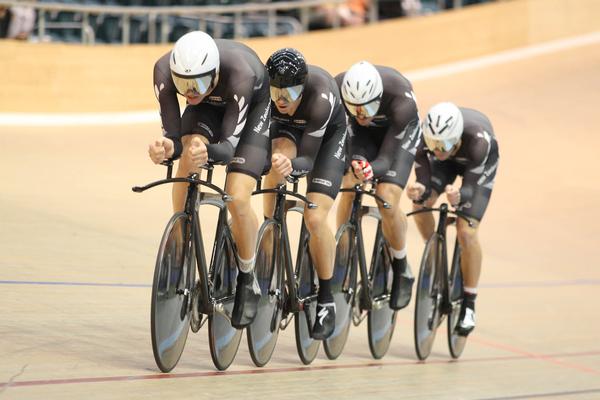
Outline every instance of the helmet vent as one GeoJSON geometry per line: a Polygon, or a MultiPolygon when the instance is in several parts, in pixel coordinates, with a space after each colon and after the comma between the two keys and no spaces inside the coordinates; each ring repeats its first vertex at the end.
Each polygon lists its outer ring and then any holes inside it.
{"type": "Polygon", "coordinates": [[[201,65],[204,65],[205,61],[206,62],[208,55],[208,53],[206,53],[201,63],[201,65]]]}

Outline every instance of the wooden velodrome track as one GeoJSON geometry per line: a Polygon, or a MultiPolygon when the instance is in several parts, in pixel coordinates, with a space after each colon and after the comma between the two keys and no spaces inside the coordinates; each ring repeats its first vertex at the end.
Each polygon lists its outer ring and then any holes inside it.
{"type": "MultiPolygon", "coordinates": [[[[216,373],[210,359],[206,327],[189,337],[182,359],[172,374],[159,374],[152,356],[149,328],[150,285],[157,245],[171,206],[168,188],[137,195],[129,187],[163,177],[164,171],[147,161],[146,144],[160,131],[157,123],[114,126],[39,127],[0,125],[0,385],[0,399],[164,398],[170,395],[186,398],[325,398],[497,399],[552,398],[600,399],[600,303],[597,296],[600,285],[600,210],[596,147],[600,145],[596,116],[600,99],[600,42],[592,43],[466,71],[414,80],[421,112],[435,102],[446,99],[481,110],[490,116],[500,141],[501,163],[493,198],[480,232],[485,259],[478,305],[478,325],[458,363],[450,361],[444,334],[439,334],[432,355],[426,363],[417,363],[412,341],[413,305],[400,313],[390,352],[383,360],[372,360],[368,348],[365,323],[352,331],[345,351],[337,361],[328,361],[322,353],[309,368],[302,365],[296,354],[292,328],[282,333],[272,361],[261,370],[253,366],[243,339],[236,361],[225,373],[216,373]]],[[[0,44],[0,76],[7,77],[0,100],[0,111],[122,111],[155,108],[149,85],[152,60],[168,48],[130,49],[148,61],[141,81],[136,72],[127,71],[133,86],[121,86],[121,95],[114,97],[109,72],[89,81],[75,74],[71,87],[59,73],[65,88],[50,80],[36,86],[25,83],[41,80],[32,64],[59,65],[70,51],[62,47],[0,44]],[[48,59],[54,48],[62,61],[48,59]]],[[[351,37],[384,35],[387,30],[422,29],[416,20],[304,37],[251,42],[263,57],[282,44],[300,47],[335,73],[359,58],[410,69],[431,65],[407,59],[412,53],[358,51],[340,61],[336,55],[318,46],[335,36],[339,42],[351,37]]],[[[502,44],[497,39],[511,34],[487,34],[487,46],[471,46],[459,57],[454,54],[438,55],[437,63],[600,30],[598,8],[588,1],[588,8],[563,10],[545,17],[568,20],[558,33],[556,24],[502,44]]],[[[501,14],[516,24],[523,6],[541,11],[538,0],[503,3],[430,18],[461,23],[501,14]]],[[[409,258],[416,272],[423,245],[412,222],[409,226],[409,258]]],[[[98,47],[103,58],[112,50],[121,55],[124,49],[98,47]]],[[[477,40],[468,31],[464,41],[477,40]]],[[[409,210],[409,202],[403,197],[402,207],[409,210]]],[[[75,49],[87,56],[91,49],[75,49]]]]}

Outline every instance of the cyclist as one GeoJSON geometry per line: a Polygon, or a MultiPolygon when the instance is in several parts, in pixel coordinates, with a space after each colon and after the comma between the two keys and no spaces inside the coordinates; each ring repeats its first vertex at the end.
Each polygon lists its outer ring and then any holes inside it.
{"type": "MultiPolygon", "coordinates": [[[[156,63],[154,69],[154,91],[159,102],[164,136],[149,145],[149,156],[155,164],[168,159],[179,159],[177,177],[185,177],[207,162],[228,164],[225,190],[234,199],[227,204],[232,219],[232,232],[237,246],[240,269],[238,276],[234,307],[232,315],[232,325],[239,329],[251,323],[256,314],[260,290],[253,272],[255,256],[254,252],[258,222],[250,203],[250,197],[256,182],[262,172],[268,158],[270,105],[268,90],[268,76],[264,66],[253,50],[243,44],[229,40],[214,40],[205,32],[195,31],[184,35],[175,44],[173,50],[162,56],[156,63]],[[184,96],[187,104],[181,118],[177,94],[184,96]]],[[[175,211],[183,210],[186,194],[186,183],[173,185],[173,207],[175,211]]]]}
{"type": "MultiPolygon", "coordinates": [[[[307,174],[307,199],[318,206],[314,209],[305,208],[304,221],[310,234],[309,248],[319,279],[319,287],[317,303],[317,316],[312,332],[313,339],[324,340],[332,334],[335,326],[335,305],[330,287],[335,253],[335,240],[333,232],[326,222],[329,211],[339,190],[344,168],[346,133],[346,122],[337,85],[329,73],[317,66],[307,65],[302,54],[295,49],[284,48],[272,53],[266,64],[270,79],[271,111],[272,167],[265,180],[266,187],[274,187],[288,176],[299,177],[307,174]]],[[[274,196],[265,196],[264,205],[265,215],[272,215],[274,211],[274,196]]]]}
{"type": "MultiPolygon", "coordinates": [[[[411,83],[397,71],[389,67],[375,66],[364,60],[353,65],[347,72],[337,75],[336,80],[340,88],[344,104],[349,118],[350,146],[350,155],[347,165],[348,170],[343,179],[343,187],[352,187],[356,184],[378,178],[377,193],[391,205],[390,209],[379,208],[382,218],[382,228],[384,236],[389,244],[393,259],[392,265],[393,273],[392,290],[390,300],[390,308],[397,310],[406,307],[410,301],[414,279],[406,258],[406,240],[407,220],[399,205],[399,201],[412,167],[417,147],[421,139],[419,120],[415,97],[411,83]]],[[[342,193],[337,214],[338,227],[349,218],[354,193],[342,193]]]]}
{"type": "MultiPolygon", "coordinates": [[[[434,105],[429,111],[422,127],[425,144],[419,147],[416,158],[416,183],[409,185],[406,195],[414,201],[414,209],[433,206],[440,194],[445,193],[450,204],[467,215],[473,224],[472,228],[463,219],[458,219],[457,224],[458,239],[461,247],[461,268],[464,286],[463,300],[456,333],[467,336],[475,328],[475,303],[482,260],[482,254],[478,236],[479,225],[487,207],[493,187],[499,160],[498,145],[489,119],[477,110],[459,107],[452,103],[447,102],[434,105]],[[463,176],[460,190],[452,185],[458,175],[463,176]]],[[[416,224],[423,238],[428,239],[434,231],[434,220],[432,214],[424,213],[415,215],[416,224]]]]}

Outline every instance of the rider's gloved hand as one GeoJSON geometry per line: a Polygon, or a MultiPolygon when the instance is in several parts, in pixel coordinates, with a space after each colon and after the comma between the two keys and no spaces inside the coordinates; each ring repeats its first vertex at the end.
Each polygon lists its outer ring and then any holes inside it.
{"type": "Polygon", "coordinates": [[[276,172],[284,177],[288,176],[292,173],[293,169],[292,168],[292,164],[290,159],[284,155],[280,153],[274,153],[272,156],[272,167],[276,172]]]}
{"type": "Polygon", "coordinates": [[[421,199],[426,189],[424,185],[418,182],[416,182],[408,185],[406,189],[408,198],[416,202],[421,201],[421,199]]]}
{"type": "Polygon", "coordinates": [[[174,145],[172,140],[164,137],[163,138],[157,139],[149,145],[149,149],[148,152],[151,159],[155,164],[159,164],[167,159],[172,157],[174,153],[174,145]]]}
{"type": "Polygon", "coordinates": [[[461,197],[459,189],[451,185],[447,185],[445,188],[445,192],[448,200],[450,204],[454,207],[456,207],[459,205],[461,197]]]}
{"type": "Polygon", "coordinates": [[[364,160],[353,160],[351,164],[352,166],[354,175],[361,181],[368,181],[373,179],[373,171],[371,166],[369,162],[364,160]]]}
{"type": "Polygon", "coordinates": [[[188,150],[188,154],[193,165],[201,166],[207,163],[208,159],[208,153],[207,148],[204,142],[197,136],[192,139],[188,150]]]}

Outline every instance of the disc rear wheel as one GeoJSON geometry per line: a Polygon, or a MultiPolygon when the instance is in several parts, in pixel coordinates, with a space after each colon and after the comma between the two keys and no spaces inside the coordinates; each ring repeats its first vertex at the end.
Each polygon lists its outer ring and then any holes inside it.
{"type": "Polygon", "coordinates": [[[370,280],[372,300],[372,307],[368,314],[368,332],[369,346],[371,353],[374,358],[379,359],[385,355],[389,348],[396,322],[396,312],[389,307],[389,296],[391,292],[392,278],[391,257],[389,253],[388,247],[380,231],[377,235],[378,239],[375,243],[371,269],[370,280]]]}
{"type": "Polygon", "coordinates": [[[331,281],[332,294],[336,305],[336,312],[335,329],[332,335],[328,339],[324,341],[324,349],[326,354],[329,359],[336,359],[342,353],[348,337],[352,319],[352,310],[354,298],[354,294],[356,290],[357,268],[357,261],[354,255],[356,243],[356,237],[354,229],[351,225],[343,225],[339,230],[336,236],[336,251],[333,274],[331,281]]]}
{"type": "Polygon", "coordinates": [[[416,293],[414,325],[414,335],[415,347],[417,355],[420,360],[426,359],[430,354],[432,346],[434,341],[440,314],[440,294],[436,284],[436,271],[438,268],[437,263],[441,261],[441,243],[438,235],[434,234],[428,241],[426,245],[420,267],[416,293]]]}
{"type": "Polygon", "coordinates": [[[450,294],[451,312],[448,319],[447,334],[449,348],[451,356],[456,359],[460,357],[464,349],[467,337],[456,334],[456,328],[462,304],[463,290],[463,284],[460,263],[460,248],[457,240],[455,248],[450,276],[450,294]]]}
{"type": "Polygon", "coordinates": [[[235,255],[231,244],[225,239],[221,244],[220,256],[214,266],[214,270],[211,277],[212,285],[212,296],[215,301],[215,305],[213,313],[209,317],[209,341],[212,360],[217,369],[224,370],[230,366],[236,355],[239,345],[241,339],[242,331],[232,327],[230,319],[233,311],[236,281],[238,271],[235,259],[235,255]]]}
{"type": "MultiPolygon", "coordinates": [[[[298,296],[302,299],[308,299],[304,303],[304,309],[296,313],[294,320],[297,352],[302,362],[306,365],[310,364],[314,359],[318,353],[320,342],[311,338],[312,326],[315,322],[317,301],[316,300],[318,281],[317,275],[312,264],[308,246],[308,240],[306,237],[300,244],[302,251],[296,270],[298,275],[296,276],[298,296]]],[[[291,301],[296,301],[296,299],[291,299],[291,301]]]]}
{"type": "Polygon", "coordinates": [[[261,297],[258,304],[257,314],[253,322],[247,327],[247,338],[251,357],[256,366],[262,367],[270,360],[277,342],[282,311],[281,307],[282,291],[282,269],[277,260],[277,251],[280,238],[279,226],[273,221],[265,221],[258,234],[255,270],[257,278],[261,291],[261,297]]]}

